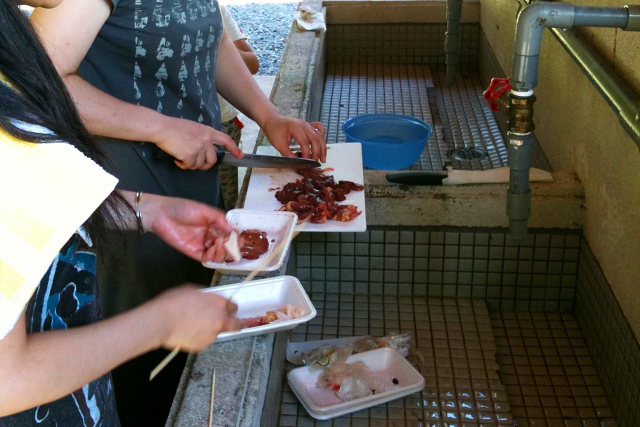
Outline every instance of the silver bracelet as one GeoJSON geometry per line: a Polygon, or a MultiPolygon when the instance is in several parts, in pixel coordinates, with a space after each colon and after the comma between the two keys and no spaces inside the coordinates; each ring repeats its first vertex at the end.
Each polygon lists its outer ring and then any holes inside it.
{"type": "Polygon", "coordinates": [[[143,192],[141,191],[137,191],[135,195],[135,215],[137,222],[137,227],[139,234],[144,234],[145,232],[143,224],[142,215],[140,208],[140,203],[143,192]]]}

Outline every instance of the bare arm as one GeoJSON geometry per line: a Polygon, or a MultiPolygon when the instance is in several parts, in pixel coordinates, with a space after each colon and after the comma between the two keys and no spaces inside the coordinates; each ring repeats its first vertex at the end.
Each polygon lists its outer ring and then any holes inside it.
{"type": "Polygon", "coordinates": [[[32,15],[31,19],[43,42],[56,68],[64,80],[78,108],[84,123],[91,132],[98,135],[121,139],[152,142],[175,158],[177,166],[187,169],[209,169],[215,162],[216,156],[214,144],[225,146],[236,156],[243,155],[228,136],[210,127],[192,121],[166,116],[152,109],[124,102],[96,88],[77,74],[78,69],[102,26],[109,17],[111,5],[108,0],[67,0],[54,9],[36,9],[32,15]]]}
{"type": "Polygon", "coordinates": [[[10,334],[0,341],[0,417],[19,412],[62,397],[103,375],[118,365],[149,350],[161,347],[172,348],[178,346],[187,351],[201,351],[214,340],[219,332],[238,329],[241,325],[234,315],[237,307],[229,301],[213,294],[202,293],[193,286],[183,286],[171,290],[135,309],[112,318],[82,327],[41,333],[27,334],[26,323],[24,313],[10,334]]]}
{"type": "Polygon", "coordinates": [[[300,146],[303,156],[326,161],[326,144],[324,138],[326,132],[322,124],[318,122],[309,123],[305,121],[281,116],[277,108],[263,93],[244,64],[239,52],[226,33],[224,33],[219,47],[218,59],[216,71],[216,86],[221,95],[233,105],[249,117],[258,123],[265,132],[271,143],[282,154],[288,156],[294,156],[289,146],[294,139],[300,146]]]}
{"type": "Polygon", "coordinates": [[[251,74],[256,74],[259,70],[260,64],[257,55],[253,49],[249,44],[246,39],[238,39],[233,42],[240,54],[240,55],[251,74]]]}
{"type": "MultiPolygon", "coordinates": [[[[169,197],[145,193],[140,198],[139,203],[136,203],[136,197],[133,192],[121,190],[121,193],[131,206],[140,211],[144,230],[155,233],[171,246],[198,261],[207,261],[220,262],[229,257],[224,245],[233,229],[226,219],[226,215],[224,211],[205,204],[183,198],[169,197]]],[[[137,222],[131,214],[122,218],[126,221],[125,227],[131,230],[137,229],[137,222]]]]}

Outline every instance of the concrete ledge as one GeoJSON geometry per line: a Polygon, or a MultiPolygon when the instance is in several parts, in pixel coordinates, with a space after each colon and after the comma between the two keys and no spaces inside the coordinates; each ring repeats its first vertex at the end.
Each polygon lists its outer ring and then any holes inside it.
{"type": "Polygon", "coordinates": [[[191,356],[181,385],[182,389],[176,397],[167,425],[188,427],[208,425],[212,373],[216,368],[216,385],[214,419],[213,426],[253,426],[260,419],[264,401],[264,392],[267,384],[274,334],[269,334],[216,344],[196,356],[191,356]]]}
{"type": "MultiPolygon", "coordinates": [[[[507,184],[451,186],[411,186],[391,184],[386,181],[385,172],[368,170],[365,173],[365,181],[367,220],[368,225],[456,226],[475,227],[507,227],[506,202],[507,184]]],[[[581,228],[584,216],[584,194],[582,186],[576,175],[568,172],[555,172],[553,183],[532,183],[532,215],[528,226],[538,228],[581,228]]]]}
{"type": "MultiPolygon", "coordinates": [[[[323,3],[327,10],[327,22],[334,24],[374,24],[423,23],[446,23],[446,0],[423,1],[419,0],[382,0],[378,1],[364,0],[328,0],[323,3]]],[[[480,4],[478,0],[464,1],[461,23],[480,23],[480,4]]]]}

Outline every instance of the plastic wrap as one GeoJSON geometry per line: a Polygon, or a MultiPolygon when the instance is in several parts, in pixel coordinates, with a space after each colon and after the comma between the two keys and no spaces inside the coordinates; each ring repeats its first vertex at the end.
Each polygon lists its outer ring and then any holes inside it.
{"type": "Polygon", "coordinates": [[[335,391],[336,396],[343,401],[348,401],[382,392],[384,391],[384,386],[381,381],[377,379],[373,372],[361,361],[350,363],[338,362],[325,369],[318,379],[317,386],[335,391]]]}
{"type": "Polygon", "coordinates": [[[348,344],[342,345],[334,345],[322,346],[302,355],[302,363],[305,365],[312,365],[316,364],[324,367],[328,367],[335,363],[343,362],[352,354],[360,353],[378,348],[388,347],[398,350],[405,358],[409,355],[411,344],[411,335],[407,333],[380,337],[361,337],[348,344]]]}

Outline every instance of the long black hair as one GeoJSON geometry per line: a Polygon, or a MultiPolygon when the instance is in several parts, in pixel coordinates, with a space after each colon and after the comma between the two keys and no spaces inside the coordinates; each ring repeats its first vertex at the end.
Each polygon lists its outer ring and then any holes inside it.
{"type": "MultiPolygon", "coordinates": [[[[16,0],[0,0],[0,77],[5,79],[11,86],[0,83],[0,128],[19,139],[35,143],[42,143],[66,141],[100,165],[105,164],[105,158],[98,148],[95,138],[90,134],[82,123],[76,108],[61,78],[53,65],[33,28],[23,13],[19,9],[16,0]],[[42,134],[16,126],[16,121],[39,125],[51,130],[53,134],[42,134]]],[[[119,212],[126,212],[130,207],[118,193],[114,192],[92,215],[84,225],[87,231],[95,241],[107,238],[107,228],[117,227],[119,212]]]]}

